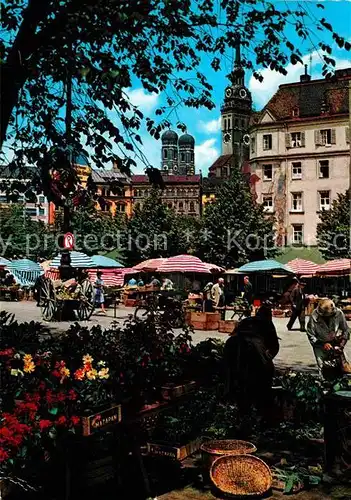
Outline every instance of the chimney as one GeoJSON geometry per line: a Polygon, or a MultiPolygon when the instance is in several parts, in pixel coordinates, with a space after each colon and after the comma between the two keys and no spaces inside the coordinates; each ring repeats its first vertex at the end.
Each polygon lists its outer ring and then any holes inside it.
{"type": "Polygon", "coordinates": [[[305,83],[311,81],[311,76],[308,74],[307,69],[307,64],[303,65],[305,66],[305,72],[304,74],[300,76],[300,81],[301,83],[305,83]]]}

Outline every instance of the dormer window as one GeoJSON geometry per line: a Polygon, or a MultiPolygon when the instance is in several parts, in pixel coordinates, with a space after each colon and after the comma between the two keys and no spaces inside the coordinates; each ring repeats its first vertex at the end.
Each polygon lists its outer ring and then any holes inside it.
{"type": "Polygon", "coordinates": [[[299,117],[299,109],[298,107],[294,107],[292,111],[292,115],[295,119],[295,117],[299,117]]]}

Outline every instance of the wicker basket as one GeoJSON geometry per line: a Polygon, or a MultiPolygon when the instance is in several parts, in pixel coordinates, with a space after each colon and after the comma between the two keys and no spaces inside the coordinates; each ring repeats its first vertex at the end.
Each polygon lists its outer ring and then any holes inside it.
{"type": "Polygon", "coordinates": [[[253,453],[257,451],[257,449],[255,445],[249,442],[238,440],[212,440],[206,442],[202,444],[201,449],[204,461],[206,465],[210,466],[214,460],[216,460],[219,456],[228,455],[241,455],[253,453]]]}
{"type": "Polygon", "coordinates": [[[216,459],[213,463],[210,470],[210,476],[213,483],[218,490],[226,495],[233,496],[254,496],[262,495],[270,489],[272,485],[272,477],[271,472],[267,464],[257,457],[250,455],[226,455],[216,459]]]}

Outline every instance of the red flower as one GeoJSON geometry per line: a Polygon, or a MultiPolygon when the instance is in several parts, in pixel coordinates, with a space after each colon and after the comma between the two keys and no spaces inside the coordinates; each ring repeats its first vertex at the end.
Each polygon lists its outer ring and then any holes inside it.
{"type": "Polygon", "coordinates": [[[80,423],[80,419],[81,421],[80,417],[76,416],[72,416],[71,419],[72,425],[75,426],[79,425],[80,423]]]}
{"type": "Polygon", "coordinates": [[[7,451],[1,448],[0,449],[0,462],[3,462],[9,458],[9,455],[7,451]]]}
{"type": "Polygon", "coordinates": [[[92,370],[92,365],[91,363],[88,363],[84,364],[84,369],[87,373],[88,372],[92,370]]]}
{"type": "Polygon", "coordinates": [[[76,400],[77,399],[77,395],[76,392],[72,389],[70,389],[68,395],[68,399],[72,401],[76,400]]]}
{"type": "Polygon", "coordinates": [[[40,400],[40,395],[36,393],[37,394],[32,394],[26,393],[25,396],[25,400],[28,402],[32,402],[38,404],[40,400]]]}
{"type": "Polygon", "coordinates": [[[14,352],[14,349],[13,348],[9,348],[7,349],[6,349],[2,351],[0,351],[0,356],[9,356],[9,357],[13,356],[14,352]]]}
{"type": "Polygon", "coordinates": [[[53,403],[55,400],[51,390],[47,390],[46,393],[45,397],[47,402],[49,405],[53,403]]]}
{"type": "Polygon", "coordinates": [[[56,424],[59,425],[65,425],[67,421],[67,418],[63,415],[61,416],[56,420],[56,424]]]}
{"type": "Polygon", "coordinates": [[[63,392],[59,392],[57,395],[57,400],[58,402],[62,402],[66,400],[66,394],[63,392]]]}
{"type": "Polygon", "coordinates": [[[40,420],[39,425],[40,430],[42,431],[48,428],[52,425],[52,422],[49,420],[48,420],[42,419],[44,420],[40,420]]]}
{"type": "Polygon", "coordinates": [[[40,381],[39,388],[40,390],[44,390],[46,389],[46,385],[44,381],[42,381],[41,383],[40,381]]]}
{"type": "Polygon", "coordinates": [[[59,371],[58,370],[54,370],[52,373],[53,376],[57,378],[61,378],[61,375],[59,371]]]}

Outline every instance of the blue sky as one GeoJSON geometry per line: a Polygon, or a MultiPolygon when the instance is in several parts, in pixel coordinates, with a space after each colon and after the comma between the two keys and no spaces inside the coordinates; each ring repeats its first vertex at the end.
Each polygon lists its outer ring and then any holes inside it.
{"type": "MultiPolygon", "coordinates": [[[[215,72],[203,61],[201,69],[213,86],[213,99],[216,104],[216,109],[209,111],[205,109],[194,110],[185,107],[178,110],[179,119],[187,125],[189,133],[195,137],[196,145],[195,155],[196,171],[200,170],[206,175],[209,167],[221,153],[221,148],[219,124],[220,110],[224,94],[224,90],[228,83],[226,77],[230,70],[230,59],[233,55],[229,53],[229,58],[221,72],[215,72]]],[[[304,68],[300,64],[295,66],[289,64],[286,68],[288,72],[287,77],[268,70],[263,70],[264,82],[260,83],[247,73],[246,78],[246,84],[252,93],[254,106],[258,111],[262,108],[277,89],[280,84],[297,81],[304,68]]],[[[350,53],[340,49],[335,45],[331,44],[331,37],[326,33],[316,30],[311,24],[311,37],[302,45],[297,45],[304,55],[303,62],[309,65],[309,71],[313,79],[321,78],[322,63],[320,55],[316,49],[319,41],[325,41],[333,46],[337,69],[351,66],[350,53]]],[[[351,2],[343,0],[337,1],[320,1],[324,6],[324,10],[317,9],[314,1],[306,0],[302,3],[319,19],[325,17],[327,21],[331,23],[336,32],[347,39],[351,39],[351,2]]],[[[137,83],[129,92],[130,100],[149,116],[163,103],[163,95],[147,94],[137,83]]],[[[150,163],[156,167],[160,167],[160,141],[156,141],[145,132],[141,135],[144,144],[141,148],[150,163]]],[[[288,6],[293,10],[297,2],[273,1],[278,7],[281,2],[284,9],[288,6]]],[[[297,35],[292,31],[287,35],[292,43],[297,42],[297,35]]],[[[141,172],[144,167],[140,162],[135,172],[141,172]]],[[[173,116],[174,126],[177,121],[177,117],[173,116]]]]}

